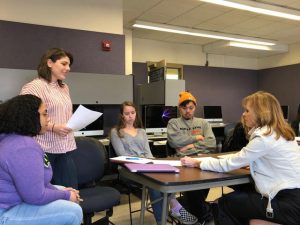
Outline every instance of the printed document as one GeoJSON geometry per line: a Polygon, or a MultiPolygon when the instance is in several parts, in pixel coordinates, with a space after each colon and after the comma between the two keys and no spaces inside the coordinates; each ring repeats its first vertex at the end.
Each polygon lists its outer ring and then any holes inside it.
{"type": "MultiPolygon", "coordinates": [[[[131,163],[148,164],[165,164],[173,166],[182,166],[180,160],[163,160],[149,159],[137,157],[125,156],[117,156],[119,157],[114,157],[109,159],[113,162],[120,163],[131,163]]],[[[211,157],[200,157],[202,158],[197,158],[195,159],[201,160],[209,158],[213,158],[211,157]]]]}
{"type": "Polygon", "coordinates": [[[78,131],[84,128],[99,118],[103,113],[98,112],[88,109],[85,107],[81,105],[80,105],[74,113],[70,119],[67,124],[67,127],[71,128],[74,131],[78,131]]]}
{"type": "Polygon", "coordinates": [[[114,157],[109,159],[113,162],[122,163],[134,163],[143,164],[152,163],[152,159],[143,158],[139,157],[129,156],[117,156],[119,157],[114,157]]]}

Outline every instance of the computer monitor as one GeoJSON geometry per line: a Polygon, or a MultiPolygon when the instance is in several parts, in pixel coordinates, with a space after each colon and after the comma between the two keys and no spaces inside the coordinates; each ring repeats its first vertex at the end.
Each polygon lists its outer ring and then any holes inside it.
{"type": "Polygon", "coordinates": [[[152,133],[157,134],[166,133],[167,131],[167,127],[168,121],[172,118],[177,118],[177,107],[175,106],[154,105],[144,105],[142,109],[142,120],[145,127],[146,133],[152,133]]]}
{"type": "Polygon", "coordinates": [[[222,107],[220,106],[205,106],[203,107],[204,111],[204,119],[205,119],[209,122],[223,122],[222,113],[222,107]]]}
{"type": "MultiPolygon", "coordinates": [[[[104,134],[103,121],[103,116],[102,114],[99,118],[92,123],[87,126],[79,131],[75,131],[74,134],[74,136],[101,136],[104,134]]],[[[83,106],[91,110],[103,113],[103,106],[98,104],[81,104],[83,106]]],[[[73,114],[79,106],[80,104],[73,104],[73,114]]]]}
{"type": "Polygon", "coordinates": [[[287,121],[289,116],[289,106],[287,105],[281,105],[281,107],[283,114],[285,120],[287,121]]]}

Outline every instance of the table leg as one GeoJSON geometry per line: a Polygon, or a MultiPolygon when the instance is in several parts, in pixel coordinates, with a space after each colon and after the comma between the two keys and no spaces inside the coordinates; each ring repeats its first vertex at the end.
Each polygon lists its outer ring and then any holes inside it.
{"type": "Polygon", "coordinates": [[[168,206],[168,193],[163,193],[163,199],[162,212],[161,225],[166,225],[167,218],[168,206]]]}
{"type": "Polygon", "coordinates": [[[146,193],[147,189],[146,186],[143,185],[142,192],[141,206],[140,219],[140,225],[143,225],[144,223],[145,208],[146,206],[146,193]]]}

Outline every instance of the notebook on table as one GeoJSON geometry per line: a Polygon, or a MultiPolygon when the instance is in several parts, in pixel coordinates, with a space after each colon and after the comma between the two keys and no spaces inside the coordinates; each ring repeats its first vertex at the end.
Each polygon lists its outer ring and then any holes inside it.
{"type": "Polygon", "coordinates": [[[126,163],[123,165],[127,168],[132,172],[139,172],[143,173],[150,172],[167,173],[179,173],[179,169],[176,167],[166,164],[140,164],[130,163],[126,163]]]}

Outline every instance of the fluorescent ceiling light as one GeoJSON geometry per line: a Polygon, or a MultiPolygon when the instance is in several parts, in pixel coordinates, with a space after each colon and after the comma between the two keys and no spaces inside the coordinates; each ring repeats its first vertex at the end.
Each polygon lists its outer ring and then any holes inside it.
{"type": "Polygon", "coordinates": [[[269,51],[272,50],[269,46],[261,45],[256,45],[247,43],[235,42],[230,41],[229,44],[229,46],[238,47],[245,48],[254,49],[261,50],[265,50],[269,51]]]}
{"type": "Polygon", "coordinates": [[[237,42],[233,41],[229,41],[227,45],[229,46],[236,47],[252,49],[261,50],[277,52],[288,52],[288,46],[285,44],[279,44],[272,46],[268,46],[260,45],[245,43],[237,42]]]}
{"type": "Polygon", "coordinates": [[[218,41],[204,45],[203,48],[204,52],[208,53],[217,54],[225,54],[230,52],[230,53],[238,51],[238,48],[244,48],[251,49],[251,52],[258,52],[258,51],[267,53],[268,54],[267,52],[278,53],[284,53],[288,52],[288,45],[284,44],[277,44],[273,46],[266,46],[254,44],[245,43],[233,41],[228,41],[220,40],[222,41],[218,41]]]}
{"type": "Polygon", "coordinates": [[[187,28],[176,26],[161,24],[148,22],[140,21],[136,21],[133,25],[133,27],[145,29],[174,33],[180,34],[187,35],[217,39],[227,40],[240,42],[244,42],[254,44],[271,46],[276,44],[276,42],[271,40],[257,38],[238,35],[222,33],[209,31],[195,29],[187,28]]]}
{"type": "Polygon", "coordinates": [[[282,7],[259,2],[255,1],[247,0],[199,0],[201,1],[214,4],[235,8],[239,9],[253,12],[272,16],[280,17],[293,20],[297,20],[300,21],[300,11],[282,7]]]}

